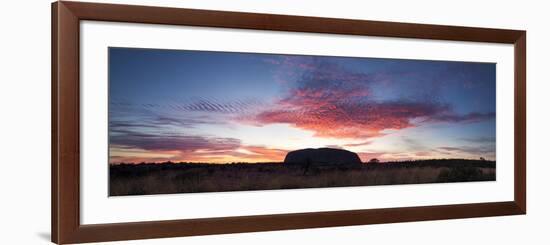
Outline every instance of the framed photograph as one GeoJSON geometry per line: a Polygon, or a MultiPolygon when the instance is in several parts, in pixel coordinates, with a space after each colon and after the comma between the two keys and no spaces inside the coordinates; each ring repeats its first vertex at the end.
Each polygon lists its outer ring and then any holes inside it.
{"type": "Polygon", "coordinates": [[[61,1],[52,4],[52,241],[60,244],[355,225],[526,214],[526,113],[526,31],[295,16],[74,2],[61,1]]]}

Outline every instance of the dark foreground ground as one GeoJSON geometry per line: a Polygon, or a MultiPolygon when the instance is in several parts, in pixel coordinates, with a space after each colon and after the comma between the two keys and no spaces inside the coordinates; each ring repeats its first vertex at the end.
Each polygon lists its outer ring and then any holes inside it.
{"type": "Polygon", "coordinates": [[[308,188],[386,185],[455,182],[480,181],[495,181],[495,161],[470,160],[458,159],[447,159],[445,160],[430,160],[399,162],[370,163],[355,167],[313,167],[306,170],[298,166],[288,166],[281,163],[260,163],[252,164],[246,163],[224,164],[172,163],[152,164],[126,164],[110,165],[109,173],[110,177],[109,188],[110,196],[160,194],[258,190],[308,188]]]}

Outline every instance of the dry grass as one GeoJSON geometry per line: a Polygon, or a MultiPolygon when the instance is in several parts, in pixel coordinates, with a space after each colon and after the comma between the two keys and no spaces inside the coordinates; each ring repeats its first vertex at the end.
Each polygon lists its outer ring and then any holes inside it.
{"type": "Polygon", "coordinates": [[[351,168],[313,168],[304,173],[304,168],[287,166],[280,163],[237,164],[226,164],[222,165],[181,163],[147,164],[132,165],[128,164],[110,166],[110,196],[160,194],[258,190],[335,187],[387,185],[473,181],[486,181],[495,180],[495,162],[470,160],[430,160],[423,161],[391,163],[369,164],[351,168]]]}

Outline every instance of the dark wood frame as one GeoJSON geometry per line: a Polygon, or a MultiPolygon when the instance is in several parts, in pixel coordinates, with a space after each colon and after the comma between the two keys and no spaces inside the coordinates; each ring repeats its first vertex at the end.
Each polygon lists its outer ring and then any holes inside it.
{"type": "Polygon", "coordinates": [[[63,2],[52,3],[52,147],[51,198],[52,204],[51,229],[52,241],[58,244],[200,235],[341,226],[447,219],[526,214],[526,31],[402,23],[310,17],[169,8],[73,2],[63,2]],[[124,22],[267,30],[390,37],[500,43],[513,44],[515,52],[515,119],[514,200],[507,202],[376,209],[231,217],[89,225],[80,225],[80,146],[79,49],[79,24],[81,20],[124,22]]]}

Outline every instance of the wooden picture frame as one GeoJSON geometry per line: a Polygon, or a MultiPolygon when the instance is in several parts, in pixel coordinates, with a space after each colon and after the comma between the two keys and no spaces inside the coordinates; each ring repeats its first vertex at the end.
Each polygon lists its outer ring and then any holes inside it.
{"type": "Polygon", "coordinates": [[[51,167],[52,214],[51,227],[52,241],[59,244],[202,235],[341,226],[432,220],[526,214],[526,31],[403,23],[293,16],[155,7],[72,2],[59,1],[52,4],[52,152],[51,167]],[[514,201],[504,202],[375,209],[231,217],[88,225],[82,225],[80,221],[80,156],[79,33],[79,23],[83,20],[122,22],[266,30],[405,38],[501,43],[514,45],[515,96],[514,101],[515,154],[514,161],[514,201]]]}

